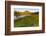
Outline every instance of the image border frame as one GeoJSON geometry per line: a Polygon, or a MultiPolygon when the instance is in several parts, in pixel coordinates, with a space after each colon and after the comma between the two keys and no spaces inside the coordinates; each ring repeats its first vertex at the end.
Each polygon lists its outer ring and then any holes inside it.
{"type": "Polygon", "coordinates": [[[45,31],[45,4],[43,3],[31,2],[26,2],[14,1],[5,1],[5,35],[12,35],[25,34],[31,34],[40,33],[44,33],[45,31]],[[11,16],[11,10],[10,12],[11,8],[10,10],[10,5],[20,5],[33,6],[42,6],[42,30],[38,30],[30,31],[18,31],[14,32],[16,31],[12,32],[10,30],[10,26],[11,26],[10,22],[11,16]]]}

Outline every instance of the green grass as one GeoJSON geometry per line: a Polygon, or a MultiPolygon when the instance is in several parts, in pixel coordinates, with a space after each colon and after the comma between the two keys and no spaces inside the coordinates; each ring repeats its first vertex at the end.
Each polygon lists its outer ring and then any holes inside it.
{"type": "Polygon", "coordinates": [[[23,18],[16,20],[14,20],[14,27],[33,27],[31,26],[35,27],[33,26],[39,26],[39,16],[37,15],[33,15],[31,16],[27,16],[23,18]]]}

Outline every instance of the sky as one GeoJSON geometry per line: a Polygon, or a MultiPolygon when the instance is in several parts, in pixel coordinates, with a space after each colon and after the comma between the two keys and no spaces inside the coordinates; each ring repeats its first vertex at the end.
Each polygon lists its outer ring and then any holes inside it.
{"type": "Polygon", "coordinates": [[[14,8],[15,11],[24,12],[25,11],[34,12],[38,12],[40,10],[37,8],[14,8]]]}

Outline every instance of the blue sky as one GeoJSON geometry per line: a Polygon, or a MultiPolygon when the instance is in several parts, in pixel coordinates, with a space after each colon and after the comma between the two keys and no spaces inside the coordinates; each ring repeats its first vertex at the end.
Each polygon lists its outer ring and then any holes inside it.
{"type": "Polygon", "coordinates": [[[40,10],[36,8],[14,8],[15,11],[19,11],[22,12],[27,11],[34,12],[38,12],[40,10]]]}

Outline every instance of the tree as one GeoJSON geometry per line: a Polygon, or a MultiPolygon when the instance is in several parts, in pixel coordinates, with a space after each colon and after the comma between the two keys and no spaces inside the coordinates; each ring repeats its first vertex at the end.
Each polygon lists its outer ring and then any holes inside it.
{"type": "Polygon", "coordinates": [[[19,11],[15,11],[14,13],[14,17],[15,15],[16,17],[20,16],[20,15],[19,11]]]}

